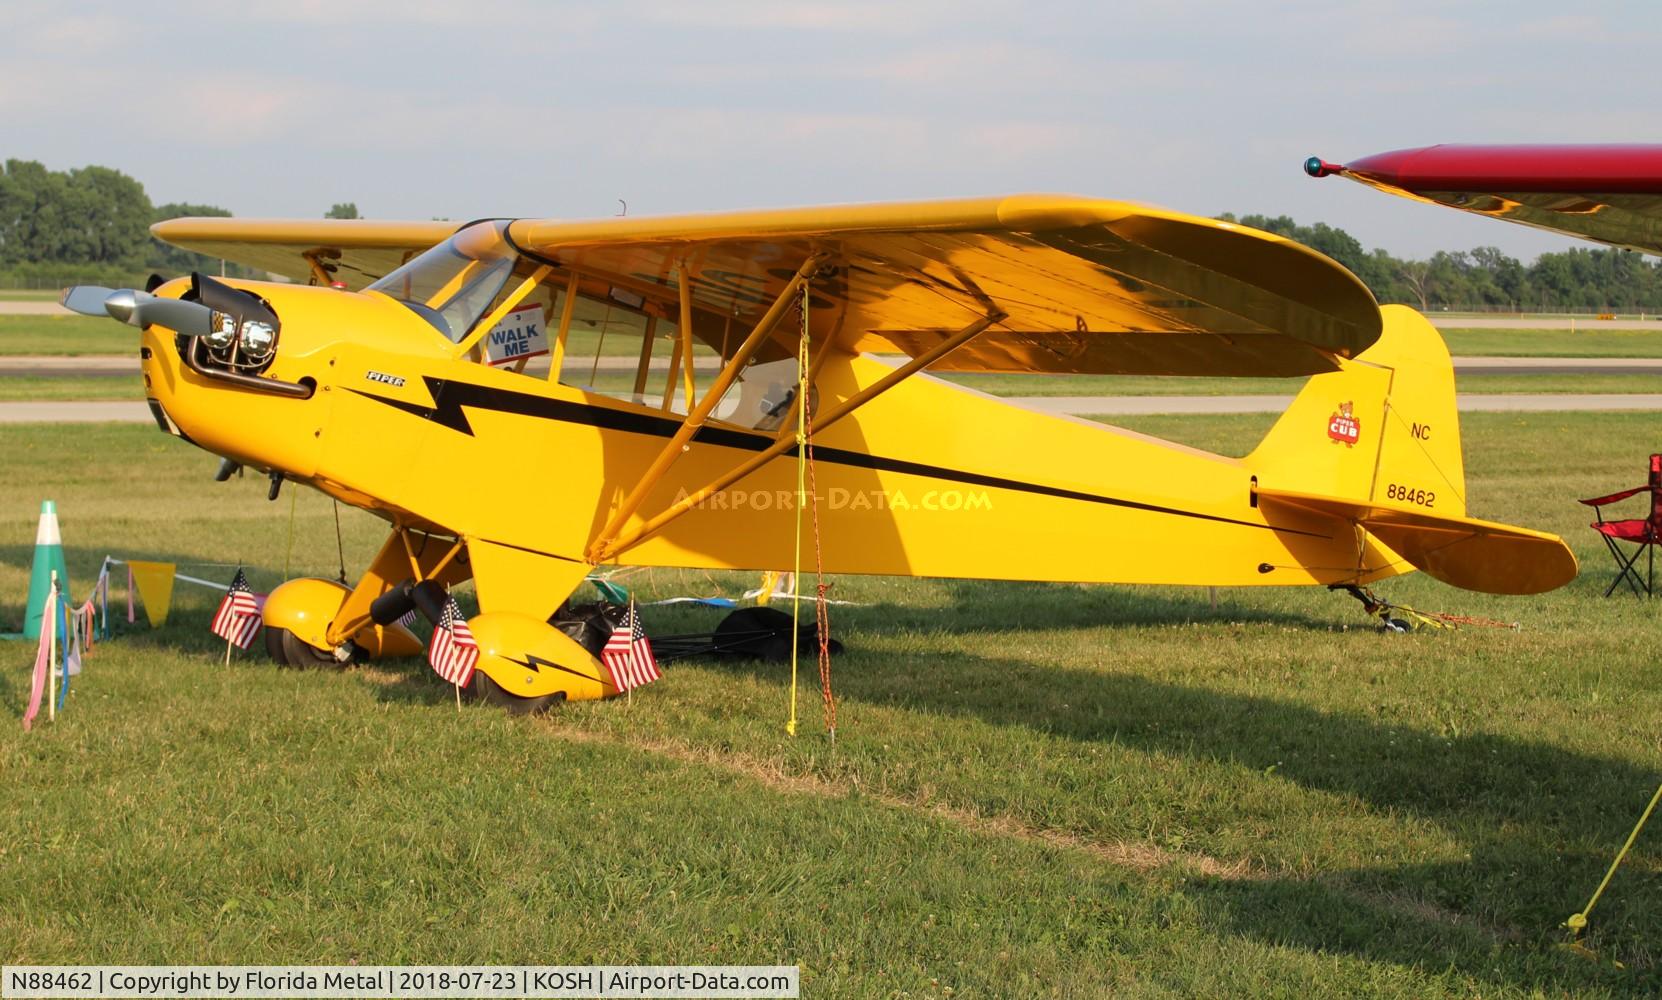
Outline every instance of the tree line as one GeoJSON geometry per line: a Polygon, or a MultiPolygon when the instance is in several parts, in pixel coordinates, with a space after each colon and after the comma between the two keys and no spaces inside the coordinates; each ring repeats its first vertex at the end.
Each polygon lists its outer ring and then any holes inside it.
{"type": "MultiPolygon", "coordinates": [[[[8,159],[0,173],[0,287],[56,287],[80,281],[117,285],[141,283],[150,271],[170,276],[193,270],[219,274],[222,262],[172,247],[150,238],[148,227],[155,222],[182,216],[231,216],[219,206],[182,203],[152,204],[141,183],[117,170],[97,165],[54,172],[35,161],[8,159]]],[[[1282,235],[1326,254],[1355,273],[1382,303],[1406,303],[1423,310],[1558,311],[1626,312],[1662,310],[1662,264],[1623,250],[1581,248],[1545,253],[1527,265],[1493,247],[1438,252],[1426,261],[1398,258],[1381,249],[1367,250],[1345,230],[1322,223],[1304,226],[1287,216],[1225,215],[1219,218],[1282,235]]],[[[358,218],[355,203],[334,203],[325,218],[358,218]]],[[[226,273],[246,274],[232,265],[226,273]]]]}
{"type": "Polygon", "coordinates": [[[1629,251],[1599,248],[1580,248],[1544,253],[1528,265],[1494,247],[1479,247],[1469,251],[1439,251],[1427,260],[1400,259],[1381,249],[1367,250],[1347,231],[1321,223],[1305,226],[1286,216],[1247,215],[1237,218],[1226,213],[1221,219],[1281,235],[1311,247],[1339,262],[1359,277],[1382,303],[1405,303],[1423,311],[1440,310],[1514,312],[1557,311],[1618,312],[1662,311],[1662,264],[1629,251]]]}
{"type": "MultiPolygon", "coordinates": [[[[151,237],[148,228],[155,222],[186,216],[230,217],[232,212],[214,205],[182,203],[153,204],[139,181],[111,168],[94,166],[58,171],[50,170],[38,162],[8,158],[0,172],[0,288],[53,288],[79,282],[139,286],[152,271],[169,277],[195,270],[211,274],[254,276],[245,269],[168,245],[151,237]]],[[[337,203],[325,217],[358,218],[354,203],[337,203]]]]}

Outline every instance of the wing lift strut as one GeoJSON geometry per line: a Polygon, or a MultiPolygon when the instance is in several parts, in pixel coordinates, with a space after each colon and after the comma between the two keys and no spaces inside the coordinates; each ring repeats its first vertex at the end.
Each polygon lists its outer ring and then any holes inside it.
{"type": "MultiPolygon", "coordinates": [[[[681,455],[689,450],[692,441],[750,359],[767,341],[803,287],[830,266],[831,254],[821,251],[810,254],[778,294],[773,303],[725,365],[711,385],[628,494],[589,547],[586,558],[593,564],[616,562],[622,553],[654,534],[690,510],[781,455],[793,454],[797,446],[794,420],[782,424],[773,443],[697,489],[689,492],[659,513],[632,525],[630,521],[681,455]]],[[[1007,314],[979,289],[968,286],[983,314],[935,345],[813,419],[814,431],[822,431],[911,376],[920,372],[1006,318],[1007,314]]],[[[689,294],[683,273],[683,299],[689,294]]],[[[829,355],[829,348],[819,351],[820,358],[829,355]]]]}

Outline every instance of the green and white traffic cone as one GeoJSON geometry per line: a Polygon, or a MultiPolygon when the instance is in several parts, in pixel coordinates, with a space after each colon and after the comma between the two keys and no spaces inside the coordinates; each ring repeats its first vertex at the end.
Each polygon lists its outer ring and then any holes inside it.
{"type": "Polygon", "coordinates": [[[52,573],[56,571],[62,592],[67,596],[70,591],[55,503],[47,499],[42,504],[32,568],[24,630],[25,639],[39,639],[46,601],[52,585],[52,573]]]}

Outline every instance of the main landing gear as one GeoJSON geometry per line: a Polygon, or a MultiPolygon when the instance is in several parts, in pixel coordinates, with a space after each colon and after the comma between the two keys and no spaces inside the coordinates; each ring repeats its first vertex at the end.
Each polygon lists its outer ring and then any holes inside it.
{"type": "MultiPolygon", "coordinates": [[[[269,595],[263,611],[267,650],[275,662],[290,667],[339,666],[387,657],[423,656],[425,647],[401,621],[414,610],[436,623],[441,618],[448,589],[472,578],[484,610],[466,623],[479,650],[468,694],[518,715],[540,712],[563,702],[608,698],[620,693],[598,653],[623,617],[624,608],[604,604],[571,606],[563,601],[586,577],[589,565],[478,540],[467,542],[397,528],[354,588],[321,579],[296,579],[279,586],[269,595]]],[[[713,634],[660,636],[653,643],[660,661],[703,654],[750,659],[789,659],[792,617],[773,608],[746,608],[730,614],[713,634]]],[[[818,647],[812,623],[806,622],[798,644],[807,650],[818,647]]]]}
{"type": "Polygon", "coordinates": [[[587,565],[477,540],[467,542],[398,527],[354,588],[320,578],[291,580],[272,591],[263,612],[268,652],[277,663],[289,666],[344,665],[378,658],[424,655],[424,644],[399,621],[415,609],[435,623],[442,614],[447,589],[473,578],[485,610],[467,622],[480,653],[470,687],[473,695],[518,714],[544,710],[561,702],[609,697],[618,693],[609,672],[590,650],[550,623],[551,614],[585,577],[587,565]]]}

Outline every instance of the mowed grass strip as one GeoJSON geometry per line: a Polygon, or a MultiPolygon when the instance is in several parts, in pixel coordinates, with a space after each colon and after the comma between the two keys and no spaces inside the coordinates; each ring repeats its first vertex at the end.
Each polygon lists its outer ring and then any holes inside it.
{"type": "Polygon", "coordinates": [[[1450,329],[1439,330],[1452,355],[1461,356],[1613,357],[1662,357],[1662,331],[1579,329],[1573,332],[1569,330],[1513,329],[1450,329]]]}
{"type": "Polygon", "coordinates": [[[142,379],[136,370],[132,374],[102,376],[0,376],[0,402],[39,401],[123,401],[142,402],[146,396],[142,379]]]}
{"type": "Polygon", "coordinates": [[[0,315],[0,355],[76,356],[87,355],[117,355],[137,358],[139,331],[108,318],[77,316],[0,315]]]}
{"type": "MultiPolygon", "coordinates": [[[[783,736],[788,675],[765,665],[678,664],[631,702],[573,706],[540,721],[512,723],[479,706],[461,712],[419,661],[341,672],[284,672],[239,652],[228,669],[206,623],[217,594],[183,584],[168,628],[130,633],[98,649],[58,725],[29,734],[0,728],[0,766],[24,807],[0,813],[0,928],[7,961],[298,961],[524,961],[801,961],[816,995],[1047,995],[1264,993],[1326,995],[1620,995],[1655,987],[1662,862],[1642,843],[1593,917],[1592,943],[1630,963],[1621,974],[1555,952],[1556,924],[1581,905],[1659,777],[1656,615],[1637,601],[1598,598],[1608,574],[1575,500],[1641,479],[1649,415],[1499,414],[1465,418],[1472,513],[1567,533],[1589,572],[1563,591],[1524,600],[1465,594],[1416,575],[1378,587],[1397,601],[1523,622],[1524,629],[1378,636],[1347,598],[1311,589],[1202,590],[839,578],[833,595],[864,605],[832,611],[850,651],[834,664],[840,726],[834,748],[821,736],[809,664],[797,739],[783,736]]],[[[105,552],[210,563],[248,562],[260,590],[294,570],[335,574],[332,505],[312,493],[288,494],[268,505],[256,479],[212,484],[213,458],[145,427],[9,428],[10,474],[1,481],[0,625],[18,621],[39,498],[59,500],[76,588],[84,588],[105,552]]],[[[1239,454],[1273,417],[1129,418],[1135,429],[1239,454]]],[[[749,577],[662,570],[626,578],[645,597],[737,591],[749,577]]],[[[342,521],[352,573],[380,541],[379,521],[347,510],[342,521]]],[[[666,633],[713,627],[717,612],[647,608],[648,628],[666,633]]],[[[0,693],[15,720],[28,689],[22,653],[0,693]]],[[[228,580],[230,566],[184,566],[192,574],[228,580]]]]}

